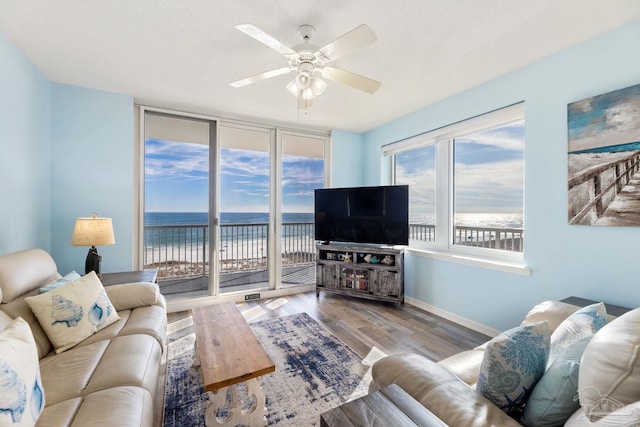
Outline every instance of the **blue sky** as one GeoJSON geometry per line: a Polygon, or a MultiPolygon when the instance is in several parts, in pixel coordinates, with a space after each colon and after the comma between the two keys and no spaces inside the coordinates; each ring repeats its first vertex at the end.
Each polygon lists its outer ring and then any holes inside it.
{"type": "MultiPolygon", "coordinates": [[[[149,212],[206,212],[208,208],[208,185],[209,163],[208,145],[181,143],[149,139],[146,143],[145,168],[145,210],[149,212]]],[[[221,212],[267,212],[269,199],[269,156],[267,152],[245,150],[222,147],[221,152],[220,190],[221,212]]],[[[323,160],[289,155],[283,155],[282,194],[284,212],[313,212],[313,189],[324,187],[323,160]]]]}
{"type": "MultiPolygon", "coordinates": [[[[575,102],[568,105],[568,131],[570,140],[592,136],[604,133],[621,134],[619,133],[640,127],[640,84],[575,102]]],[[[627,143],[636,141],[623,140],[617,143],[627,143]]]]}
{"type": "MultiPolygon", "coordinates": [[[[455,152],[456,164],[456,212],[495,212],[520,213],[523,209],[523,121],[513,125],[498,128],[457,139],[455,152]]],[[[145,210],[149,212],[206,212],[208,208],[208,188],[209,160],[208,147],[204,145],[156,140],[147,140],[145,162],[145,210]]],[[[268,212],[270,157],[267,152],[222,147],[221,152],[220,190],[220,210],[224,212],[268,212]]],[[[313,189],[323,187],[323,159],[283,155],[282,192],[283,212],[313,212],[313,189]]],[[[435,145],[397,155],[397,184],[411,184],[411,213],[433,213],[435,196],[435,145]]]]}
{"type": "MultiPolygon", "coordinates": [[[[455,212],[498,213],[521,213],[523,209],[523,160],[524,122],[519,122],[514,124],[484,131],[456,139],[455,152],[455,212]]],[[[435,210],[435,145],[430,145],[397,155],[396,174],[398,184],[410,184],[411,214],[433,214],[435,210]]]]}

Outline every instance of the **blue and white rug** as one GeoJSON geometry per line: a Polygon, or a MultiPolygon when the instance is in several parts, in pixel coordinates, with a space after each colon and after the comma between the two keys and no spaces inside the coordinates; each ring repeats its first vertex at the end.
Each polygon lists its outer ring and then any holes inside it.
{"type": "MultiPolygon", "coordinates": [[[[361,359],[355,352],[307,314],[303,313],[252,323],[250,326],[276,365],[276,372],[262,377],[262,387],[266,396],[268,426],[318,426],[320,417],[323,412],[366,394],[370,380],[370,363],[361,359]]],[[[208,399],[203,392],[201,376],[198,369],[191,367],[195,338],[190,317],[181,320],[169,337],[167,364],[167,382],[165,396],[164,427],[204,426],[204,414],[208,399]]]]}

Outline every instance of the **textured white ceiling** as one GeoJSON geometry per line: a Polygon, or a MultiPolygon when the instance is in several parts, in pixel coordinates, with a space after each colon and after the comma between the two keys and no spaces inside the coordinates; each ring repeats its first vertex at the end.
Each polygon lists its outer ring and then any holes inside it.
{"type": "Polygon", "coordinates": [[[0,28],[51,81],[132,95],[138,103],[224,117],[248,118],[303,127],[365,131],[487,81],[640,18],[640,0],[293,0],[0,0],[0,28]],[[372,95],[332,82],[305,115],[297,110],[297,100],[284,88],[294,74],[276,77],[241,88],[232,88],[229,83],[244,77],[287,65],[283,56],[233,28],[240,23],[252,23],[289,46],[298,45],[297,27],[308,23],[317,29],[312,43],[322,46],[364,22],[378,35],[378,42],[337,60],[333,65],[382,82],[382,87],[372,95]]]}

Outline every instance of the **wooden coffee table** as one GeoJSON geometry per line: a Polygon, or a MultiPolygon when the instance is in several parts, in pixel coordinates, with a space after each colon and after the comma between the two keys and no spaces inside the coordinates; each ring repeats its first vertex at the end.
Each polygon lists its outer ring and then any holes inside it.
{"type": "Polygon", "coordinates": [[[192,309],[192,313],[196,338],[196,351],[194,357],[194,366],[200,364],[205,391],[209,393],[210,402],[205,412],[205,424],[210,427],[215,425],[234,426],[241,424],[252,426],[266,426],[265,395],[258,382],[258,377],[275,371],[275,365],[259,341],[234,303],[221,303],[192,309]],[[255,400],[249,408],[243,408],[243,403],[237,399],[236,385],[245,381],[249,397],[255,396],[255,400]],[[218,408],[225,408],[228,416],[223,419],[217,419],[218,408]],[[226,400],[229,393],[231,404],[226,400]]]}
{"type": "Polygon", "coordinates": [[[320,427],[358,427],[381,426],[399,426],[408,427],[412,426],[429,427],[447,427],[447,425],[396,384],[392,384],[377,391],[325,412],[321,416],[320,427]]]}

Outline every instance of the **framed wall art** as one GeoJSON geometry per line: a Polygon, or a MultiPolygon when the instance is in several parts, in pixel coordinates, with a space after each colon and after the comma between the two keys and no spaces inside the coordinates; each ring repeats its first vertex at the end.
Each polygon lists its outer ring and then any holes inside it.
{"type": "Polygon", "coordinates": [[[568,219],[570,224],[599,225],[640,226],[640,84],[633,86],[578,101],[568,105],[568,219]]]}

